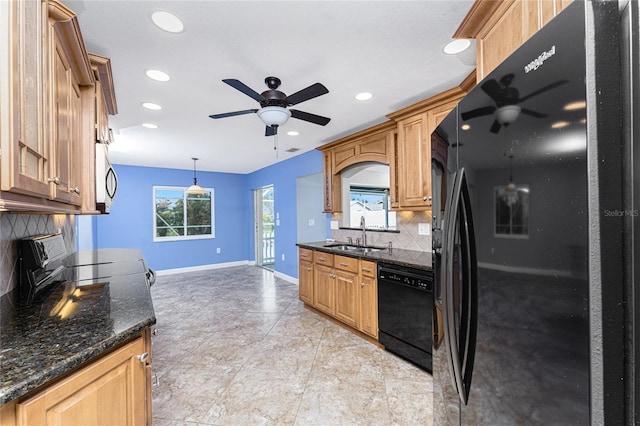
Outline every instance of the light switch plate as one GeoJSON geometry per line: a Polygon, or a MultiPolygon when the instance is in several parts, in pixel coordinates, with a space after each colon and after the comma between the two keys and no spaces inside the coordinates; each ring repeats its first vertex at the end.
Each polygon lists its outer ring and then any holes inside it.
{"type": "Polygon", "coordinates": [[[420,235],[429,236],[430,234],[431,228],[429,223],[419,223],[418,226],[418,234],[420,235]]]}
{"type": "Polygon", "coordinates": [[[337,221],[331,221],[330,224],[330,229],[335,230],[339,229],[339,222],[337,221]]]}
{"type": "Polygon", "coordinates": [[[315,226],[315,220],[313,219],[309,219],[308,222],[308,226],[315,226]]]}

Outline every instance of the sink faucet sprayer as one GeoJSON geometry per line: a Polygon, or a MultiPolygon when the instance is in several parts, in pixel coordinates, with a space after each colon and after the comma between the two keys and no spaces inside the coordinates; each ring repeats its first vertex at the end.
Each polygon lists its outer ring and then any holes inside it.
{"type": "Polygon", "coordinates": [[[367,246],[366,235],[366,229],[365,218],[366,217],[362,216],[361,217],[360,225],[362,229],[362,244],[363,246],[367,246]]]}

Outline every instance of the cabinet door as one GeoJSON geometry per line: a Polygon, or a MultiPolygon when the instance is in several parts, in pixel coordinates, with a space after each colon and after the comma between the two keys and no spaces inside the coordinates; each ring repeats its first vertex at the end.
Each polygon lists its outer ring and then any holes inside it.
{"type": "Polygon", "coordinates": [[[322,265],[316,264],[314,272],[314,307],[323,312],[332,316],[335,316],[335,305],[334,301],[335,287],[335,275],[332,268],[322,265]]]}
{"type": "Polygon", "coordinates": [[[299,297],[301,301],[310,305],[314,306],[313,292],[314,294],[314,282],[313,263],[307,261],[303,261],[301,257],[299,264],[299,297]]]}
{"type": "Polygon", "coordinates": [[[17,404],[17,425],[40,425],[49,424],[70,426],[79,425],[145,425],[147,420],[146,389],[146,364],[137,358],[145,352],[145,338],[140,337],[96,362],[30,398],[17,404]]]}
{"type": "Polygon", "coordinates": [[[335,270],[335,314],[336,318],[348,325],[358,328],[359,308],[358,274],[356,273],[339,270],[335,270]]]}
{"type": "Polygon", "coordinates": [[[48,181],[50,168],[49,151],[44,136],[48,131],[49,123],[45,120],[44,107],[46,102],[44,86],[44,46],[42,42],[45,30],[46,3],[32,0],[26,1],[2,2],[0,6],[1,32],[0,61],[6,65],[0,67],[0,147],[2,151],[0,167],[1,173],[0,190],[34,196],[40,198],[48,198],[50,190],[48,181]]]}
{"type": "Polygon", "coordinates": [[[377,278],[364,275],[362,275],[360,285],[360,330],[365,333],[377,339],[378,337],[378,313],[377,308],[378,304],[377,299],[377,278]]]}
{"type": "Polygon", "coordinates": [[[400,208],[419,208],[431,206],[431,169],[430,165],[431,157],[431,146],[427,123],[427,113],[421,113],[398,122],[398,139],[396,143],[397,148],[395,153],[397,162],[396,175],[396,184],[398,193],[396,205],[400,208]]]}

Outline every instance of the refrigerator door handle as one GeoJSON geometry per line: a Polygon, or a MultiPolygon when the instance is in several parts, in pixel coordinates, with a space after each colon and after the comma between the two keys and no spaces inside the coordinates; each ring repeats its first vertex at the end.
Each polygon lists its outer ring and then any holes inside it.
{"type": "Polygon", "coordinates": [[[477,263],[474,233],[469,192],[464,167],[456,173],[451,197],[448,201],[447,209],[448,213],[443,244],[443,267],[442,274],[443,292],[442,297],[443,311],[443,327],[446,347],[450,355],[449,364],[453,385],[463,403],[467,404],[469,396],[475,351],[477,320],[477,263]],[[454,251],[457,233],[460,238],[460,255],[458,261],[458,266],[462,273],[457,276],[462,284],[461,293],[458,297],[460,307],[459,322],[456,317],[454,286],[454,251]],[[456,333],[456,324],[460,324],[460,334],[456,333]]]}
{"type": "Polygon", "coordinates": [[[449,355],[448,362],[452,384],[457,393],[460,395],[461,389],[460,385],[461,381],[460,367],[455,326],[454,310],[453,284],[453,254],[457,224],[460,190],[459,172],[456,172],[453,177],[453,186],[445,210],[445,220],[443,233],[442,250],[442,266],[441,275],[442,291],[441,295],[442,301],[442,316],[444,340],[446,350],[449,355]]]}
{"type": "Polygon", "coordinates": [[[461,208],[460,227],[461,237],[463,273],[462,280],[463,285],[462,296],[462,309],[460,321],[461,349],[462,356],[460,359],[461,389],[460,396],[463,403],[467,404],[469,396],[476,348],[478,298],[477,297],[477,260],[475,242],[475,235],[472,217],[471,203],[468,185],[464,169],[461,170],[460,185],[461,191],[460,198],[461,208]]]}

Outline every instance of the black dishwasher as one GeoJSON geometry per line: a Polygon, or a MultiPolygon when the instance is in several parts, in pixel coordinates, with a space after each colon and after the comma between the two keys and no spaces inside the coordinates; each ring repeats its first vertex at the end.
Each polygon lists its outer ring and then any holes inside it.
{"type": "Polygon", "coordinates": [[[433,302],[433,275],[431,271],[384,263],[378,263],[378,310],[379,342],[390,352],[394,353],[428,371],[432,372],[432,324],[433,302]]]}

